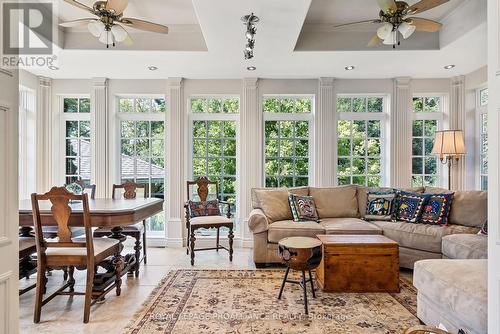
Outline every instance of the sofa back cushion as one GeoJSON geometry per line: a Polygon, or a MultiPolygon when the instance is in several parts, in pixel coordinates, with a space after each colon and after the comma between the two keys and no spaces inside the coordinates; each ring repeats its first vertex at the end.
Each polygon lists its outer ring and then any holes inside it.
{"type": "Polygon", "coordinates": [[[320,219],[327,218],[358,218],[359,214],[357,194],[357,186],[353,185],[346,186],[323,188],[319,188],[309,187],[309,195],[313,197],[315,202],[317,211],[320,219]]]}
{"type": "MultiPolygon", "coordinates": [[[[364,219],[366,214],[367,200],[367,194],[369,191],[376,192],[384,192],[393,190],[395,188],[385,187],[368,187],[358,186],[357,195],[358,204],[360,217],[364,219]]],[[[408,188],[398,189],[403,191],[415,193],[424,193],[424,187],[414,187],[412,188],[408,188]]]]}
{"type": "Polygon", "coordinates": [[[306,187],[289,189],[284,187],[282,188],[258,188],[252,189],[252,203],[254,207],[262,210],[268,219],[272,222],[283,220],[292,220],[293,217],[289,202],[288,196],[289,192],[303,196],[308,196],[308,188],[306,187]]]}

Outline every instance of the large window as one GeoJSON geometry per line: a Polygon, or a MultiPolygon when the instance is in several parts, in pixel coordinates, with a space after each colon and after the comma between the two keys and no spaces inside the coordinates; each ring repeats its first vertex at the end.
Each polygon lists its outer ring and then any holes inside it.
{"type": "Polygon", "coordinates": [[[478,103],[477,110],[479,122],[478,132],[479,132],[478,139],[479,137],[479,162],[478,160],[479,168],[478,174],[479,178],[479,189],[484,190],[488,190],[488,106],[488,90],[489,89],[486,88],[478,90],[478,103]]]}
{"type": "Polygon", "coordinates": [[[90,106],[90,99],[87,97],[63,97],[63,104],[64,139],[65,147],[64,159],[65,169],[65,183],[68,184],[80,179],[88,183],[90,182],[91,172],[91,145],[90,106]]]}
{"type": "MultiPolygon", "coordinates": [[[[190,116],[192,127],[192,150],[192,174],[193,178],[205,176],[211,180],[217,180],[219,189],[219,199],[236,204],[232,206],[233,214],[236,214],[237,190],[237,129],[239,109],[239,99],[234,97],[194,97],[190,99],[190,116]]],[[[212,196],[216,196],[213,192],[212,196]]],[[[196,196],[194,192],[192,195],[196,196]]]]}
{"type": "Polygon", "coordinates": [[[413,103],[412,140],[412,186],[438,186],[443,182],[440,179],[440,171],[438,157],[432,154],[432,150],[434,143],[434,135],[436,130],[440,127],[440,123],[443,119],[442,103],[443,98],[440,96],[430,96],[413,96],[413,103]]]}
{"type": "Polygon", "coordinates": [[[339,120],[337,123],[337,181],[339,185],[355,184],[373,187],[385,184],[384,165],[384,122],[387,116],[384,103],[385,100],[383,96],[355,96],[338,96],[337,101],[337,109],[339,120]]]}
{"type": "MultiPolygon", "coordinates": [[[[165,103],[164,98],[155,98],[143,97],[139,98],[119,97],[118,102],[119,133],[120,143],[120,181],[132,180],[138,183],[147,185],[147,193],[148,197],[164,198],[165,188],[165,125],[164,121],[165,103]]],[[[165,228],[163,211],[147,221],[147,228],[151,235],[157,234],[162,236],[165,228]]]]}
{"type": "Polygon", "coordinates": [[[310,137],[309,125],[312,118],[313,106],[313,98],[310,96],[270,96],[264,98],[263,104],[265,125],[265,183],[266,187],[285,187],[307,186],[309,181],[309,135],[310,137]]]}

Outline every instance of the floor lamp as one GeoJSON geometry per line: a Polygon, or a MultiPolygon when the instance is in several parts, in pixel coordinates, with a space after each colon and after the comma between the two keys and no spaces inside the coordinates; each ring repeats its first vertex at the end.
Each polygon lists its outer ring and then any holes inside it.
{"type": "Polygon", "coordinates": [[[441,163],[448,165],[448,189],[451,190],[451,173],[452,165],[458,162],[461,156],[466,155],[464,139],[464,135],[462,130],[444,130],[442,131],[436,131],[435,134],[434,144],[432,154],[439,156],[441,163]]]}

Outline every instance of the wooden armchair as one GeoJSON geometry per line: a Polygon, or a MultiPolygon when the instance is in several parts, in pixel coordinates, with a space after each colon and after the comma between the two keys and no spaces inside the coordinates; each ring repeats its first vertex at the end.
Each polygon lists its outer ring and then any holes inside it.
{"type": "MultiPolygon", "coordinates": [[[[143,222],[125,226],[122,227],[123,231],[121,232],[123,235],[135,238],[134,252],[135,251],[136,264],[133,271],[129,271],[129,276],[135,273],[135,277],[139,277],[139,270],[140,262],[144,260],[144,264],[147,264],[146,233],[146,219],[143,222]],[[141,248],[143,251],[143,255],[141,259],[141,248]],[[141,236],[142,238],[142,246],[141,243],[141,236]]],[[[124,183],[119,185],[117,184],[113,184],[112,193],[112,198],[115,199],[119,198],[128,199],[135,199],[138,195],[138,190],[141,190],[145,199],[147,196],[147,189],[146,184],[139,184],[129,180],[124,183]]],[[[112,235],[111,227],[100,227],[93,232],[94,237],[102,237],[112,235]]]]}
{"type": "Polygon", "coordinates": [[[94,239],[92,235],[88,199],[88,194],[77,195],[70,192],[63,187],[53,187],[50,191],[44,194],[31,194],[37,254],[37,275],[34,323],[40,322],[41,307],[58,295],[85,295],[84,312],[84,324],[89,321],[90,307],[96,300],[100,300],[115,287],[117,296],[121,293],[121,270],[123,263],[120,254],[123,247],[118,240],[107,238],[94,239]],[[114,256],[115,281],[103,291],[93,291],[93,284],[96,266],[110,256],[114,256]],[[61,287],[47,298],[43,299],[46,282],[45,271],[49,268],[69,268],[69,280],[61,287]],[[83,223],[85,230],[85,237],[73,238],[69,226],[72,209],[69,205],[70,201],[81,201],[83,209],[83,223]],[[50,201],[52,214],[50,217],[44,215],[44,221],[48,220],[56,223],[58,239],[54,241],[45,240],[42,230],[42,220],[39,207],[39,201],[50,201]],[[74,292],[75,281],[73,275],[75,267],[79,269],[87,269],[86,292],[74,292]]]}
{"type": "Polygon", "coordinates": [[[226,216],[218,215],[209,215],[193,217],[190,209],[191,193],[191,187],[196,186],[197,188],[197,194],[201,202],[206,202],[209,194],[209,185],[214,185],[216,197],[219,194],[217,181],[210,181],[205,177],[201,177],[196,180],[187,182],[187,191],[188,201],[184,206],[186,213],[186,226],[188,233],[188,238],[187,254],[191,256],[191,265],[194,265],[195,251],[224,249],[228,251],[230,261],[232,261],[233,255],[233,241],[234,237],[233,230],[234,225],[231,219],[231,203],[219,200],[219,203],[226,205],[227,209],[226,216]],[[195,243],[196,239],[195,234],[195,230],[204,228],[216,228],[217,232],[216,237],[216,247],[202,248],[195,249],[195,243]],[[229,249],[220,244],[220,227],[225,227],[229,229],[228,237],[229,245],[229,249]]]}

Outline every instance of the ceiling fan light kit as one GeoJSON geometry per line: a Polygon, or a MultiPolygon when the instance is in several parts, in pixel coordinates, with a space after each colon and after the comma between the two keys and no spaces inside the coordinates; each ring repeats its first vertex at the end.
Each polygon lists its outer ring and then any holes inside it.
{"type": "Polygon", "coordinates": [[[138,19],[123,17],[123,13],[128,4],[128,0],[115,0],[99,1],[95,2],[92,8],[75,0],[63,0],[67,3],[84,10],[98,17],[96,18],[80,19],[61,23],[60,26],[65,27],[74,27],[83,25],[87,25],[89,32],[108,48],[111,45],[115,47],[116,43],[132,44],[132,38],[124,26],[130,27],[151,32],[166,34],[168,33],[168,27],[166,26],[138,19]]]}
{"type": "Polygon", "coordinates": [[[368,24],[375,24],[380,25],[375,34],[366,46],[371,47],[378,46],[381,42],[384,45],[392,45],[393,48],[400,44],[400,35],[406,40],[413,35],[415,31],[428,32],[436,32],[441,29],[442,24],[432,20],[415,17],[407,17],[410,15],[421,13],[441,5],[450,0],[422,0],[410,6],[407,2],[403,1],[387,0],[376,0],[380,9],[379,14],[379,18],[338,25],[333,28],[340,29],[347,27],[368,24]]]}
{"type": "Polygon", "coordinates": [[[243,16],[241,19],[246,27],[245,37],[246,39],[246,43],[244,51],[244,59],[246,60],[251,59],[255,56],[253,52],[255,44],[255,36],[257,30],[255,24],[261,20],[252,13],[251,14],[243,16]]]}

